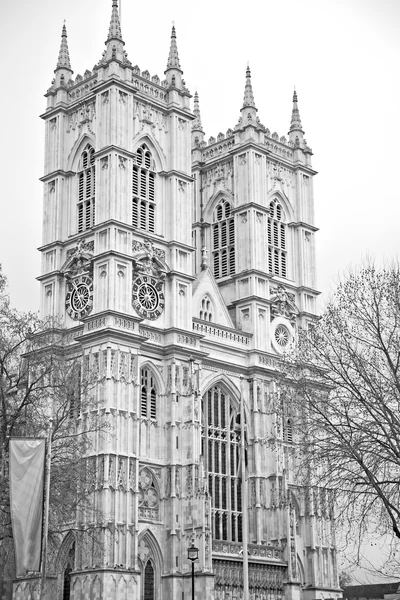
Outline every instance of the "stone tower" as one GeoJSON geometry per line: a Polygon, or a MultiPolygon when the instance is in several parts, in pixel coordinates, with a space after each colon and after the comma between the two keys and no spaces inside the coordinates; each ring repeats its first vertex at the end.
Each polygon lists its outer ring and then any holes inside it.
{"type": "Polygon", "coordinates": [[[41,312],[62,319],[71,352],[81,357],[82,367],[97,379],[96,396],[99,410],[108,419],[111,434],[99,439],[92,460],[98,477],[94,499],[102,516],[96,524],[97,545],[82,544],[72,531],[65,536],[50,574],[56,583],[54,597],[61,599],[183,600],[191,595],[191,565],[186,552],[193,543],[200,551],[195,567],[195,598],[239,600],[242,596],[243,524],[248,523],[249,597],[256,599],[339,597],[331,512],[309,498],[296,482],[293,466],[293,430],[289,415],[274,413],[276,371],[281,353],[293,342],[298,327],[314,320],[316,295],[311,150],[305,143],[295,92],[289,139],[271,133],[259,120],[248,67],[241,115],[235,127],[205,142],[197,92],[191,111],[190,94],[183,79],[174,26],[164,79],[132,65],[124,48],[117,1],[113,0],[110,26],[102,58],[94,68],[73,78],[64,26],[54,81],[47,93],[45,166],[41,312]],[[239,474],[240,402],[244,403],[246,437],[248,506],[242,504],[243,473],[239,474]]]}

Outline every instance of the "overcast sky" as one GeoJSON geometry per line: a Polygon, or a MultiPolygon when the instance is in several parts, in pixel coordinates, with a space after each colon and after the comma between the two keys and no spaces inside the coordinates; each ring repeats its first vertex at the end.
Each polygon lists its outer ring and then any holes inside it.
{"type": "MultiPolygon", "coordinates": [[[[293,86],[297,89],[301,116],[306,139],[314,152],[313,165],[319,173],[315,178],[316,225],[321,229],[318,235],[318,280],[325,297],[341,272],[350,264],[357,265],[367,253],[378,260],[395,258],[399,249],[400,204],[398,155],[400,78],[399,0],[293,0],[242,2],[206,0],[190,3],[178,0],[144,2],[122,1],[122,30],[129,58],[133,64],[162,78],[168,55],[171,25],[175,21],[179,54],[186,82],[191,92],[198,90],[206,139],[235,126],[243,100],[246,64],[250,64],[256,104],[262,124],[284,136],[289,130],[293,86]]],[[[36,309],[38,305],[38,285],[34,278],[41,273],[39,255],[36,249],[41,243],[42,184],[37,180],[43,173],[44,124],[39,117],[47,105],[43,95],[50,84],[57,61],[62,23],[66,19],[70,54],[74,76],[92,68],[100,59],[107,35],[111,10],[111,0],[46,0],[20,0],[16,2],[3,2],[0,14],[0,51],[2,86],[0,98],[2,142],[1,146],[2,204],[0,227],[0,260],[9,279],[13,303],[20,309],[36,309]]]]}
{"type": "MultiPolygon", "coordinates": [[[[254,95],[261,122],[272,131],[285,136],[289,129],[293,86],[297,88],[301,118],[307,141],[314,151],[313,165],[319,173],[315,178],[316,225],[321,229],[318,235],[318,264],[319,286],[325,299],[338,277],[349,265],[357,265],[367,254],[379,261],[394,259],[399,251],[400,203],[398,153],[399,136],[400,62],[400,2],[396,0],[257,0],[247,3],[224,0],[180,1],[176,0],[144,2],[122,0],[122,31],[130,61],[162,78],[168,56],[171,26],[175,22],[180,60],[187,86],[199,94],[206,139],[235,126],[242,104],[247,61],[251,68],[254,95]]],[[[66,19],[70,54],[74,76],[92,68],[101,57],[107,35],[111,10],[111,0],[21,0],[11,3],[3,0],[0,12],[0,56],[2,79],[0,102],[2,144],[0,160],[2,191],[0,225],[0,260],[9,279],[13,305],[24,310],[38,308],[38,285],[34,278],[40,274],[40,259],[36,248],[41,245],[42,185],[38,180],[43,174],[44,124],[38,116],[45,111],[46,102],[43,96],[51,82],[58,55],[62,22],[66,19]]]]}

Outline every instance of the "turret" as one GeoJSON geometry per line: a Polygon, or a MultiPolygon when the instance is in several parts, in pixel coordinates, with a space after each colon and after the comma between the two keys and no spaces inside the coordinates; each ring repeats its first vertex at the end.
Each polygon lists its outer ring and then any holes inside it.
{"type": "Polygon", "coordinates": [[[251,125],[256,126],[257,122],[257,109],[255,105],[254,96],[252,88],[251,79],[251,73],[250,68],[251,67],[247,66],[246,73],[246,80],[244,94],[243,105],[241,110],[242,120],[242,126],[251,125]]]}
{"type": "Polygon", "coordinates": [[[117,60],[121,62],[126,62],[126,53],[124,49],[125,44],[122,38],[121,28],[118,7],[118,0],[112,0],[112,11],[108,36],[105,43],[106,47],[102,57],[101,63],[106,63],[112,60],[117,60]]]}
{"type": "Polygon", "coordinates": [[[199,102],[199,98],[197,90],[194,95],[194,102],[193,113],[195,117],[194,121],[192,123],[192,148],[200,146],[204,139],[204,131],[202,126],[200,108],[199,102]]]}
{"type": "Polygon", "coordinates": [[[64,21],[62,29],[60,49],[56,68],[54,72],[55,76],[54,87],[66,86],[71,77],[73,73],[71,67],[68,47],[66,26],[64,21]]]}
{"type": "Polygon", "coordinates": [[[294,88],[293,99],[293,104],[290,129],[288,133],[289,137],[289,140],[293,142],[295,146],[302,146],[303,139],[304,133],[301,122],[299,110],[297,102],[298,102],[297,93],[294,88]]]}
{"type": "Polygon", "coordinates": [[[168,83],[168,87],[183,89],[183,83],[182,78],[183,72],[180,66],[179,58],[176,40],[176,34],[175,27],[173,24],[171,35],[171,41],[169,55],[167,63],[167,67],[165,71],[166,79],[168,83]]]}

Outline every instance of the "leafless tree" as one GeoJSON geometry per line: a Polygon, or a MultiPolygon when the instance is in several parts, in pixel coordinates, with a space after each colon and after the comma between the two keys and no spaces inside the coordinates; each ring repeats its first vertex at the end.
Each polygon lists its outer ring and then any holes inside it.
{"type": "Polygon", "coordinates": [[[338,520],[351,543],[359,547],[368,535],[389,535],[400,540],[400,268],[397,264],[379,270],[370,264],[349,275],[339,286],[321,318],[307,331],[300,331],[297,348],[283,360],[281,385],[286,404],[290,406],[297,429],[298,458],[303,474],[307,480],[334,490],[338,509],[338,520]]]}
{"type": "Polygon", "coordinates": [[[21,313],[12,308],[7,290],[7,282],[0,265],[0,572],[13,574],[12,553],[12,533],[10,513],[8,476],[8,454],[10,437],[26,436],[33,437],[47,437],[51,431],[52,446],[49,535],[55,546],[65,532],[79,526],[82,532],[82,524],[78,524],[79,515],[90,509],[91,494],[96,485],[96,472],[91,466],[91,459],[93,436],[105,430],[106,426],[97,408],[94,392],[96,388],[90,374],[82,372],[81,351],[72,344],[66,344],[66,333],[54,322],[42,322],[35,313],[21,313]]]}

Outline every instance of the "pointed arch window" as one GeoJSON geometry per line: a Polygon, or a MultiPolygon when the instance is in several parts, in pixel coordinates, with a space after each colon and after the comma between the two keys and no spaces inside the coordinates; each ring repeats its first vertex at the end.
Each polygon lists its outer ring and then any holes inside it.
{"type": "Polygon", "coordinates": [[[63,573],[63,589],[62,600],[70,600],[71,596],[71,573],[74,567],[75,555],[75,543],[73,543],[68,555],[68,561],[63,573]]]}
{"type": "Polygon", "coordinates": [[[278,275],[282,277],[287,277],[287,256],[286,233],[286,225],[284,222],[284,213],[281,205],[275,200],[270,203],[269,208],[270,215],[268,219],[268,265],[270,274],[278,275]]]}
{"type": "Polygon", "coordinates": [[[78,222],[77,224],[78,232],[84,231],[94,226],[95,222],[95,152],[93,146],[87,145],[81,156],[80,167],[78,174],[78,197],[77,214],[78,222]]]}
{"type": "Polygon", "coordinates": [[[155,179],[154,162],[151,154],[145,143],[138,148],[133,161],[132,178],[132,223],[133,227],[148,231],[154,233],[155,229],[155,179]]]}
{"type": "Polygon", "coordinates": [[[145,367],[141,369],[141,387],[140,410],[141,416],[155,420],[157,417],[157,397],[156,384],[154,376],[149,368],[145,367]]]}
{"type": "Polygon", "coordinates": [[[230,203],[224,199],[217,206],[213,215],[213,245],[213,265],[215,278],[221,278],[235,273],[235,227],[234,218],[232,214],[232,207],[230,203]]]}
{"type": "Polygon", "coordinates": [[[208,477],[208,488],[212,501],[212,519],[213,539],[227,541],[242,541],[242,497],[241,480],[238,476],[240,460],[240,416],[235,409],[230,397],[221,387],[215,386],[203,397],[202,404],[203,421],[202,426],[202,449],[208,477]]]}
{"type": "Polygon", "coordinates": [[[213,320],[213,308],[212,303],[210,297],[206,294],[202,299],[200,305],[199,318],[202,320],[210,322],[213,320]]]}
{"type": "Polygon", "coordinates": [[[155,596],[155,585],[154,568],[152,562],[149,560],[146,565],[144,572],[144,600],[154,600],[155,596]]]}

